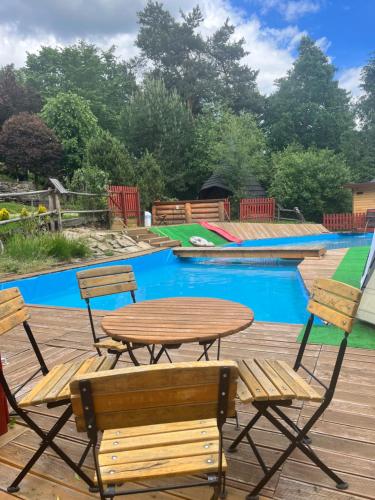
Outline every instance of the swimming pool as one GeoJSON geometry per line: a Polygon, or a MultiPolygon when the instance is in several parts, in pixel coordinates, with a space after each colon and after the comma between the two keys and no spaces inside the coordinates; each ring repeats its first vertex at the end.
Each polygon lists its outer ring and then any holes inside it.
{"type": "MultiPolygon", "coordinates": [[[[178,259],[170,249],[143,256],[109,263],[101,265],[126,264],[133,266],[138,286],[136,296],[138,301],[175,296],[213,297],[237,301],[252,308],[258,321],[301,323],[306,320],[306,311],[307,293],[297,267],[299,261],[289,261],[277,259],[178,259]]],[[[85,307],[85,303],[80,297],[76,279],[76,272],[82,268],[51,273],[0,284],[0,290],[15,286],[19,287],[27,303],[42,305],[72,307],[85,307]]],[[[326,235],[261,240],[242,243],[247,246],[318,244],[322,243],[344,247],[360,244],[369,244],[370,236],[360,238],[356,235],[343,237],[330,234],[326,235]]],[[[117,295],[93,299],[91,303],[94,309],[112,310],[130,302],[130,294],[124,293],[117,295]]]]}

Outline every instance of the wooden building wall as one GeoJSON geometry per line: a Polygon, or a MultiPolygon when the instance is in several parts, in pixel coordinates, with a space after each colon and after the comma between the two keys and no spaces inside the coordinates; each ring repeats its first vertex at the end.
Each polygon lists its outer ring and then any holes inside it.
{"type": "Polygon", "coordinates": [[[164,202],[155,202],[152,208],[153,225],[168,224],[174,224],[195,223],[200,221],[217,222],[226,220],[225,215],[225,200],[190,200],[186,201],[164,202]]]}
{"type": "Polygon", "coordinates": [[[353,213],[366,213],[368,209],[375,209],[375,187],[370,189],[357,190],[353,191],[353,213]]]}

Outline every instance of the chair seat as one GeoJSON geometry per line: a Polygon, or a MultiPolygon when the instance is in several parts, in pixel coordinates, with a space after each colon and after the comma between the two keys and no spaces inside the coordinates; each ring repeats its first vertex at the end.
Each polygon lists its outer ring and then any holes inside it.
{"type": "Polygon", "coordinates": [[[19,403],[19,407],[25,407],[38,405],[44,403],[48,403],[62,401],[70,398],[70,383],[74,376],[87,373],[92,373],[111,369],[115,363],[115,358],[110,356],[95,357],[97,356],[75,362],[70,362],[54,366],[46,376],[42,377],[36,385],[32,389],[19,403]]]}
{"type": "Polygon", "coordinates": [[[93,346],[102,349],[107,349],[121,353],[127,352],[128,350],[127,346],[122,343],[122,342],[114,340],[115,339],[107,338],[109,339],[104,339],[99,341],[99,342],[94,343],[93,346]]]}
{"type": "Polygon", "coordinates": [[[311,387],[287,362],[273,359],[246,359],[238,362],[240,377],[241,378],[237,394],[241,401],[245,403],[256,401],[279,400],[300,400],[321,402],[324,398],[316,389],[311,387]]]}
{"type": "MultiPolygon", "coordinates": [[[[116,429],[104,431],[99,453],[99,463],[103,484],[119,484],[129,481],[198,473],[216,473],[218,469],[219,435],[216,419],[202,420],[116,429]]],[[[226,470],[226,461],[223,453],[223,470],[226,470]]]]}

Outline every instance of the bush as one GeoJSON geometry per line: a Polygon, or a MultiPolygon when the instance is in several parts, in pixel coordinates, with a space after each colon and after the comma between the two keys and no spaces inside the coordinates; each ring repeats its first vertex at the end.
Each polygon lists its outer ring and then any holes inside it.
{"type": "Polygon", "coordinates": [[[275,197],[281,205],[287,208],[299,207],[307,220],[320,221],[324,213],[344,212],[350,210],[350,192],[342,186],[350,180],[350,172],[342,156],[327,149],[319,150],[312,148],[305,150],[299,146],[293,145],[278,153],[274,154],[272,158],[274,174],[270,190],[270,195],[275,197]]]}
{"type": "Polygon", "coordinates": [[[60,261],[67,261],[73,258],[81,258],[88,257],[91,252],[86,243],[83,239],[70,239],[66,238],[63,234],[57,234],[53,235],[45,235],[47,251],[48,256],[52,257],[60,261]]]}

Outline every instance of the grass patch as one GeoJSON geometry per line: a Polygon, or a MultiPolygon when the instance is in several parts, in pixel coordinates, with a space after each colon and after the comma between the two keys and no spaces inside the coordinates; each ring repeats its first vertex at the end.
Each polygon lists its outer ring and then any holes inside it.
{"type": "Polygon", "coordinates": [[[2,208],[6,208],[10,213],[11,214],[19,214],[23,208],[26,208],[29,212],[34,211],[38,208],[36,207],[32,207],[16,202],[12,201],[6,202],[0,201],[0,209],[2,208]]]}
{"type": "Polygon", "coordinates": [[[61,234],[53,234],[47,233],[45,234],[28,235],[18,234],[14,235],[8,239],[5,245],[4,252],[0,258],[0,271],[18,273],[32,272],[46,268],[58,262],[68,262],[74,259],[87,257],[91,255],[91,251],[84,239],[69,239],[65,236],[61,234]]]}
{"type": "MultiPolygon", "coordinates": [[[[333,276],[333,279],[350,285],[359,288],[361,278],[366,262],[369,250],[369,246],[365,247],[354,247],[349,249],[333,276]]],[[[369,349],[375,349],[375,326],[369,324],[359,320],[357,320],[351,333],[348,338],[348,346],[351,347],[369,349]]],[[[314,325],[310,334],[309,343],[314,344],[335,345],[339,345],[343,337],[342,330],[332,325],[314,325]]],[[[302,331],[297,340],[302,341],[302,331]]]]}
{"type": "Polygon", "coordinates": [[[198,236],[212,242],[216,245],[222,245],[229,242],[217,234],[205,228],[199,224],[183,224],[185,225],[171,226],[163,226],[151,227],[150,230],[156,234],[162,236],[166,236],[172,239],[181,241],[182,246],[187,247],[194,246],[189,242],[190,237],[194,236],[198,236]]]}

